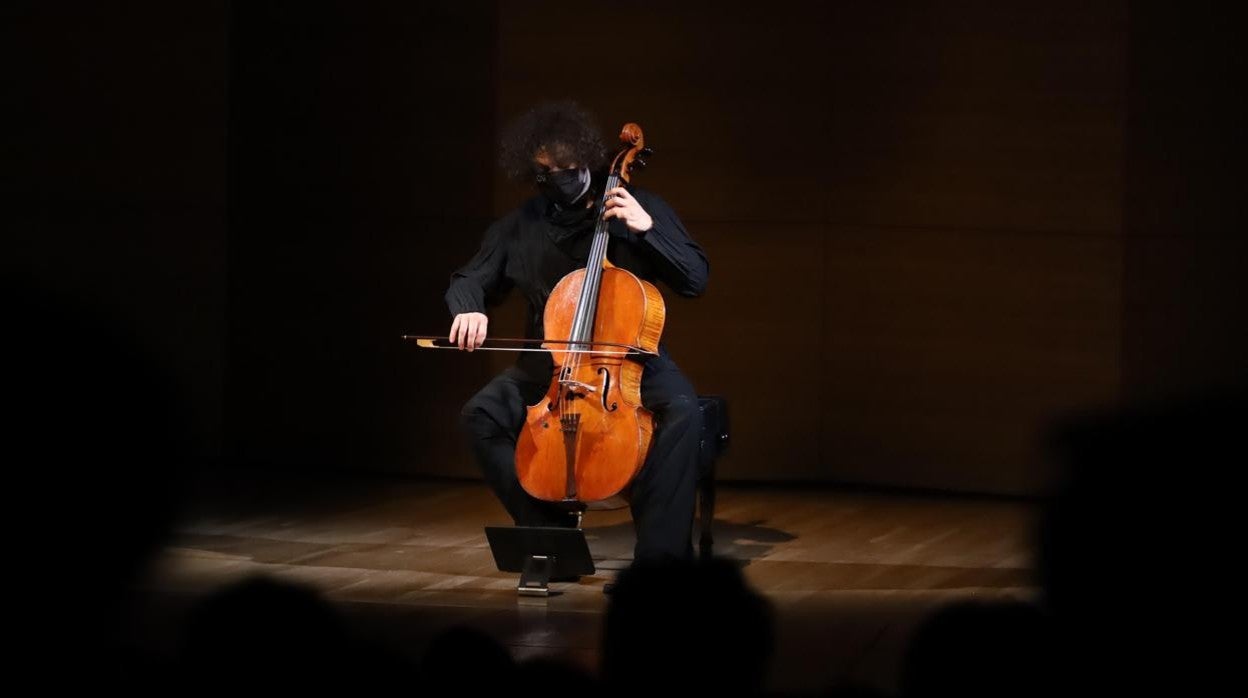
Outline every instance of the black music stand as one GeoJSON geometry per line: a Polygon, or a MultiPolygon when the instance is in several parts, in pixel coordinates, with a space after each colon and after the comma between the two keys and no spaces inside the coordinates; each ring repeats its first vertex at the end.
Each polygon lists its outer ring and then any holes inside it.
{"type": "Polygon", "coordinates": [[[549,581],[555,579],[591,575],[596,572],[583,531],[578,528],[554,527],[487,527],[485,532],[498,569],[502,571],[522,573],[516,590],[523,596],[550,596],[549,581]]]}

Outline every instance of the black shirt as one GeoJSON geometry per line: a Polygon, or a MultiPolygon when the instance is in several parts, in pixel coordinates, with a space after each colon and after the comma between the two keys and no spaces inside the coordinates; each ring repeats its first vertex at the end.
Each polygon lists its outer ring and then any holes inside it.
{"type": "MultiPolygon", "coordinates": [[[[563,211],[541,196],[534,197],[488,227],[480,251],[464,266],[453,273],[446,297],[451,316],[472,312],[483,312],[512,288],[518,288],[528,302],[527,337],[542,338],[543,310],[551,291],[566,274],[586,266],[603,179],[595,177],[595,206],[563,211]]],[[[651,217],[654,226],[643,234],[632,233],[620,219],[610,220],[608,256],[612,263],[650,282],[660,281],[682,296],[694,297],[704,292],[710,267],[703,249],[693,241],[675,212],[660,198],[644,189],[628,189],[651,217]]]]}

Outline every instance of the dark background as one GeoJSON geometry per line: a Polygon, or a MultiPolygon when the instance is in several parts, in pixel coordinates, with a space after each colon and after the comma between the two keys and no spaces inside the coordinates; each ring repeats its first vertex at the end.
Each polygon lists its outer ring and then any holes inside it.
{"type": "MultiPolygon", "coordinates": [[[[720,468],[727,479],[848,482],[1016,494],[1035,494],[1046,484],[1037,439],[1053,420],[1080,410],[1199,393],[1246,378],[1242,85],[1245,72],[1235,23],[1198,4],[1127,2],[824,3],[320,2],[270,0],[162,3],[149,0],[95,5],[30,4],[4,10],[4,272],[82,302],[130,331],[172,379],[190,409],[197,456],[215,464],[475,476],[456,426],[459,406],[510,358],[418,351],[398,340],[402,333],[443,333],[450,323],[442,298],[450,271],[471,256],[486,225],[527,193],[501,179],[493,163],[498,125],[538,99],[572,97],[595,113],[606,134],[637,120],[658,152],[638,182],[667,198],[712,257],[711,286],[701,300],[670,297],[666,341],[700,390],[730,398],[734,447],[720,468]]],[[[491,331],[499,336],[520,331],[515,303],[499,311],[491,331]]]]}

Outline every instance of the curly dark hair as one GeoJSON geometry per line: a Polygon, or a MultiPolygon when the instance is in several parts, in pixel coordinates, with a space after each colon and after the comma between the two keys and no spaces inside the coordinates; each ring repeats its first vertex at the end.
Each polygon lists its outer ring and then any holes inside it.
{"type": "Polygon", "coordinates": [[[607,151],[600,132],[591,115],[573,101],[564,100],[538,104],[514,119],[503,131],[500,143],[499,164],[508,176],[517,180],[529,179],[533,174],[532,157],[544,148],[560,164],[575,163],[595,171],[603,167],[607,158],[607,151]]]}

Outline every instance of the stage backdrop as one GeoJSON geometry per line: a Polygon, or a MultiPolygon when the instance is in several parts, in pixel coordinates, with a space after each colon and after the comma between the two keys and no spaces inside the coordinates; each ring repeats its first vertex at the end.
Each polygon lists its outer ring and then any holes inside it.
{"type": "MultiPolygon", "coordinates": [[[[268,2],[234,5],[232,48],[228,455],[242,462],[283,462],[476,477],[457,427],[459,407],[510,357],[416,351],[397,340],[403,332],[444,332],[450,323],[441,297],[451,270],[474,252],[485,226],[530,193],[498,176],[494,163],[497,126],[540,99],[572,97],[587,106],[610,135],[626,120],[641,123],[657,152],[637,182],[667,198],[711,256],[711,283],[703,299],[669,298],[669,347],[700,390],[730,399],[733,447],[720,472],[725,479],[848,482],[1006,493],[1035,493],[1045,483],[1037,439],[1053,420],[1083,409],[1220,382],[1241,369],[1232,352],[1245,346],[1235,323],[1243,244],[1204,245],[1243,220],[1230,206],[1210,209],[1202,192],[1176,197],[1175,181],[1231,181],[1232,170],[1200,158],[1218,138],[1183,114],[1192,94],[1230,86],[1219,70],[1230,34],[1145,7],[1072,2],[984,3],[967,4],[695,3],[499,3],[371,7],[268,2]],[[1171,358],[1176,341],[1186,346],[1186,359],[1171,358]],[[1197,228],[1186,213],[1205,214],[1197,228]]],[[[521,308],[515,299],[492,314],[495,335],[518,333],[521,308]]],[[[1219,96],[1207,96],[1198,109],[1216,112],[1219,96]]]]}
{"type": "MultiPolygon", "coordinates": [[[[10,131],[14,202],[5,209],[24,273],[128,321],[175,377],[194,413],[201,455],[234,464],[476,477],[456,424],[462,403],[508,360],[502,355],[418,351],[398,340],[406,332],[443,332],[450,326],[442,295],[451,270],[471,257],[487,224],[529,193],[499,178],[494,163],[498,125],[541,98],[577,98],[611,135],[625,120],[641,123],[657,152],[637,183],[664,196],[711,255],[711,286],[700,300],[669,298],[667,342],[700,391],[730,399],[733,443],[720,471],[725,479],[837,482],[1028,494],[1044,486],[1037,439],[1053,420],[1089,407],[1176,395],[1244,378],[1245,285],[1239,87],[1245,76],[1232,23],[1209,22],[1198,10],[1127,2],[824,3],[670,3],[498,2],[376,3],[257,0],[251,2],[139,3],[77,17],[37,8],[14,13],[5,47],[26,52],[9,63],[33,66],[8,95],[20,124],[10,131]]],[[[495,335],[519,331],[515,300],[494,313],[495,335]]]]}
{"type": "MultiPolygon", "coordinates": [[[[576,13],[561,5],[500,4],[498,106],[500,119],[536,99],[574,92],[611,128],[628,119],[640,122],[657,151],[640,183],[667,198],[711,255],[711,283],[705,298],[689,302],[672,298],[667,341],[700,390],[728,396],[734,421],[733,458],[724,462],[724,477],[869,482],[1010,492],[1030,491],[1037,485],[1036,430],[1051,418],[1080,406],[1111,402],[1120,392],[1123,122],[1126,112],[1126,14],[1119,4],[1092,10],[1074,3],[939,5],[875,3],[752,3],[723,13],[710,3],[642,3],[624,16],[606,4],[576,13]],[[581,58],[552,65],[552,53],[581,58]]],[[[494,213],[505,211],[515,193],[500,186],[494,213]]]]}
{"type": "MultiPolygon", "coordinates": [[[[6,74],[0,104],[5,126],[0,132],[0,280],[44,296],[40,310],[50,327],[70,331],[63,323],[85,311],[96,315],[133,344],[133,350],[154,363],[184,404],[195,456],[214,461],[222,453],[226,354],[226,129],[227,3],[223,0],[172,3],[148,0],[116,3],[6,3],[0,27],[0,49],[6,74]]],[[[100,338],[83,334],[80,346],[82,361],[92,365],[100,338]]],[[[118,454],[100,453],[100,467],[125,467],[118,454]]],[[[3,342],[47,341],[41,338],[11,337],[5,328],[3,342]]],[[[66,414],[72,415],[79,396],[65,395],[66,414]]],[[[30,366],[8,366],[7,371],[30,371],[30,366]]]]}

